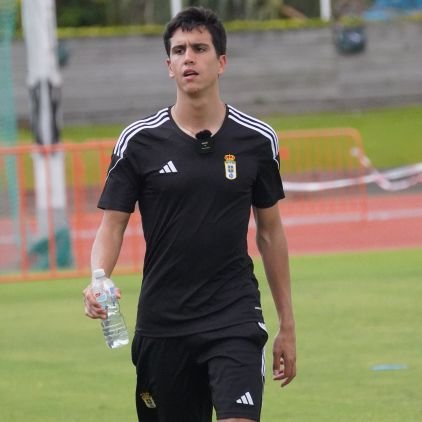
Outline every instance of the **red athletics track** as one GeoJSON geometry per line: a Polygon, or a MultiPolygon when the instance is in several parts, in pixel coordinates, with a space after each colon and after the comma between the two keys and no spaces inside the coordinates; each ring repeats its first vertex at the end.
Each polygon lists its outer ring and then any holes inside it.
{"type": "MultiPolygon", "coordinates": [[[[322,215],[314,215],[310,214],[298,216],[291,213],[291,207],[287,206],[287,199],[280,202],[280,211],[282,215],[291,255],[334,253],[339,252],[364,251],[406,248],[422,248],[422,193],[414,194],[407,193],[395,194],[389,193],[369,196],[367,200],[366,219],[361,215],[352,215],[347,212],[322,215]]],[[[74,259],[78,269],[89,268],[89,259],[93,238],[102,214],[96,211],[84,214],[83,221],[72,221],[72,231],[75,237],[74,259]]],[[[139,268],[146,248],[141,236],[139,216],[135,216],[126,231],[129,238],[125,240],[118,265],[128,265],[139,268]]],[[[19,251],[11,244],[0,242],[0,267],[7,268],[11,261],[17,260],[19,251]]],[[[249,250],[250,256],[258,256],[255,240],[255,233],[254,221],[252,218],[248,235],[249,250]]],[[[0,237],[4,237],[12,227],[10,221],[0,221],[0,237]]]]}
{"type": "MultiPolygon", "coordinates": [[[[308,220],[300,223],[294,217],[287,215],[283,216],[283,202],[289,199],[281,201],[280,206],[291,255],[308,254],[316,254],[338,252],[379,250],[405,248],[422,248],[422,194],[388,194],[369,196],[367,202],[367,219],[359,221],[359,218],[339,214],[331,216],[309,216],[308,220]]],[[[253,256],[257,255],[256,245],[254,241],[255,231],[252,226],[249,235],[250,254],[253,256]]]]}

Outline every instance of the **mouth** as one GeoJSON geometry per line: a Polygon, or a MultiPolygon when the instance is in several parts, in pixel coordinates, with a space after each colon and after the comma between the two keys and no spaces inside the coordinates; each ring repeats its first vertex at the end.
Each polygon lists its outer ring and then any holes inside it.
{"type": "Polygon", "coordinates": [[[183,77],[190,77],[197,76],[198,74],[197,72],[191,69],[188,69],[183,72],[183,77]]]}

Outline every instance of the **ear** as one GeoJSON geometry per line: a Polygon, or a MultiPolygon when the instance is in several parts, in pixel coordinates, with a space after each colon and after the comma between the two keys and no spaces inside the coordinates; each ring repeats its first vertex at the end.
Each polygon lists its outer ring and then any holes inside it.
{"type": "Polygon", "coordinates": [[[227,56],[225,55],[220,55],[219,58],[219,66],[218,75],[220,75],[224,73],[225,68],[227,64],[227,56]]]}
{"type": "Polygon", "coordinates": [[[175,76],[175,74],[173,70],[171,60],[168,58],[167,57],[166,62],[168,69],[169,76],[172,80],[175,76]]]}

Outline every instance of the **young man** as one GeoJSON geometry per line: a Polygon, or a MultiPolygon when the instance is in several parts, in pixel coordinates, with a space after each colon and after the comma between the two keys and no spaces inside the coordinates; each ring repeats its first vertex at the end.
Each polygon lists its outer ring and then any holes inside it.
{"type": "MultiPolygon", "coordinates": [[[[295,330],[291,299],[287,245],[277,204],[284,194],[279,172],[278,141],[275,133],[268,125],[224,104],[220,98],[219,79],[226,67],[226,37],[224,28],[213,12],[202,8],[187,8],[170,21],[164,35],[169,76],[176,81],[177,95],[176,104],[129,126],[123,131],[114,149],[107,179],[98,205],[105,211],[92,250],[92,269],[103,268],[110,275],[118,258],[126,226],[137,201],[141,213],[146,247],[142,285],[138,309],[136,331],[132,346],[132,358],[137,370],[136,402],[139,421],[145,422],[211,422],[213,406],[219,422],[248,422],[260,420],[264,375],[263,348],[267,338],[260,302],[258,284],[253,272],[253,264],[247,253],[247,233],[251,207],[256,221],[257,239],[280,323],[273,347],[273,378],[286,386],[295,376],[295,330]]],[[[105,314],[94,300],[89,286],[84,290],[87,317],[105,319],[105,314]]]]}

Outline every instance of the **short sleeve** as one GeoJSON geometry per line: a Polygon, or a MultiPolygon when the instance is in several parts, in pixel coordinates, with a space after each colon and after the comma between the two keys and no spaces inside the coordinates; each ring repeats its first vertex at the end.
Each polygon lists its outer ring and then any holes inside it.
{"type": "Polygon", "coordinates": [[[272,154],[267,153],[260,161],[256,180],[254,186],[252,198],[252,205],[258,208],[267,208],[272,206],[279,200],[285,197],[284,191],[279,169],[279,159],[278,155],[274,158],[272,154]]]}
{"type": "Polygon", "coordinates": [[[123,157],[113,154],[104,187],[98,203],[98,208],[126,212],[130,213],[134,212],[136,202],[138,198],[137,176],[127,157],[123,156],[123,157]]]}

